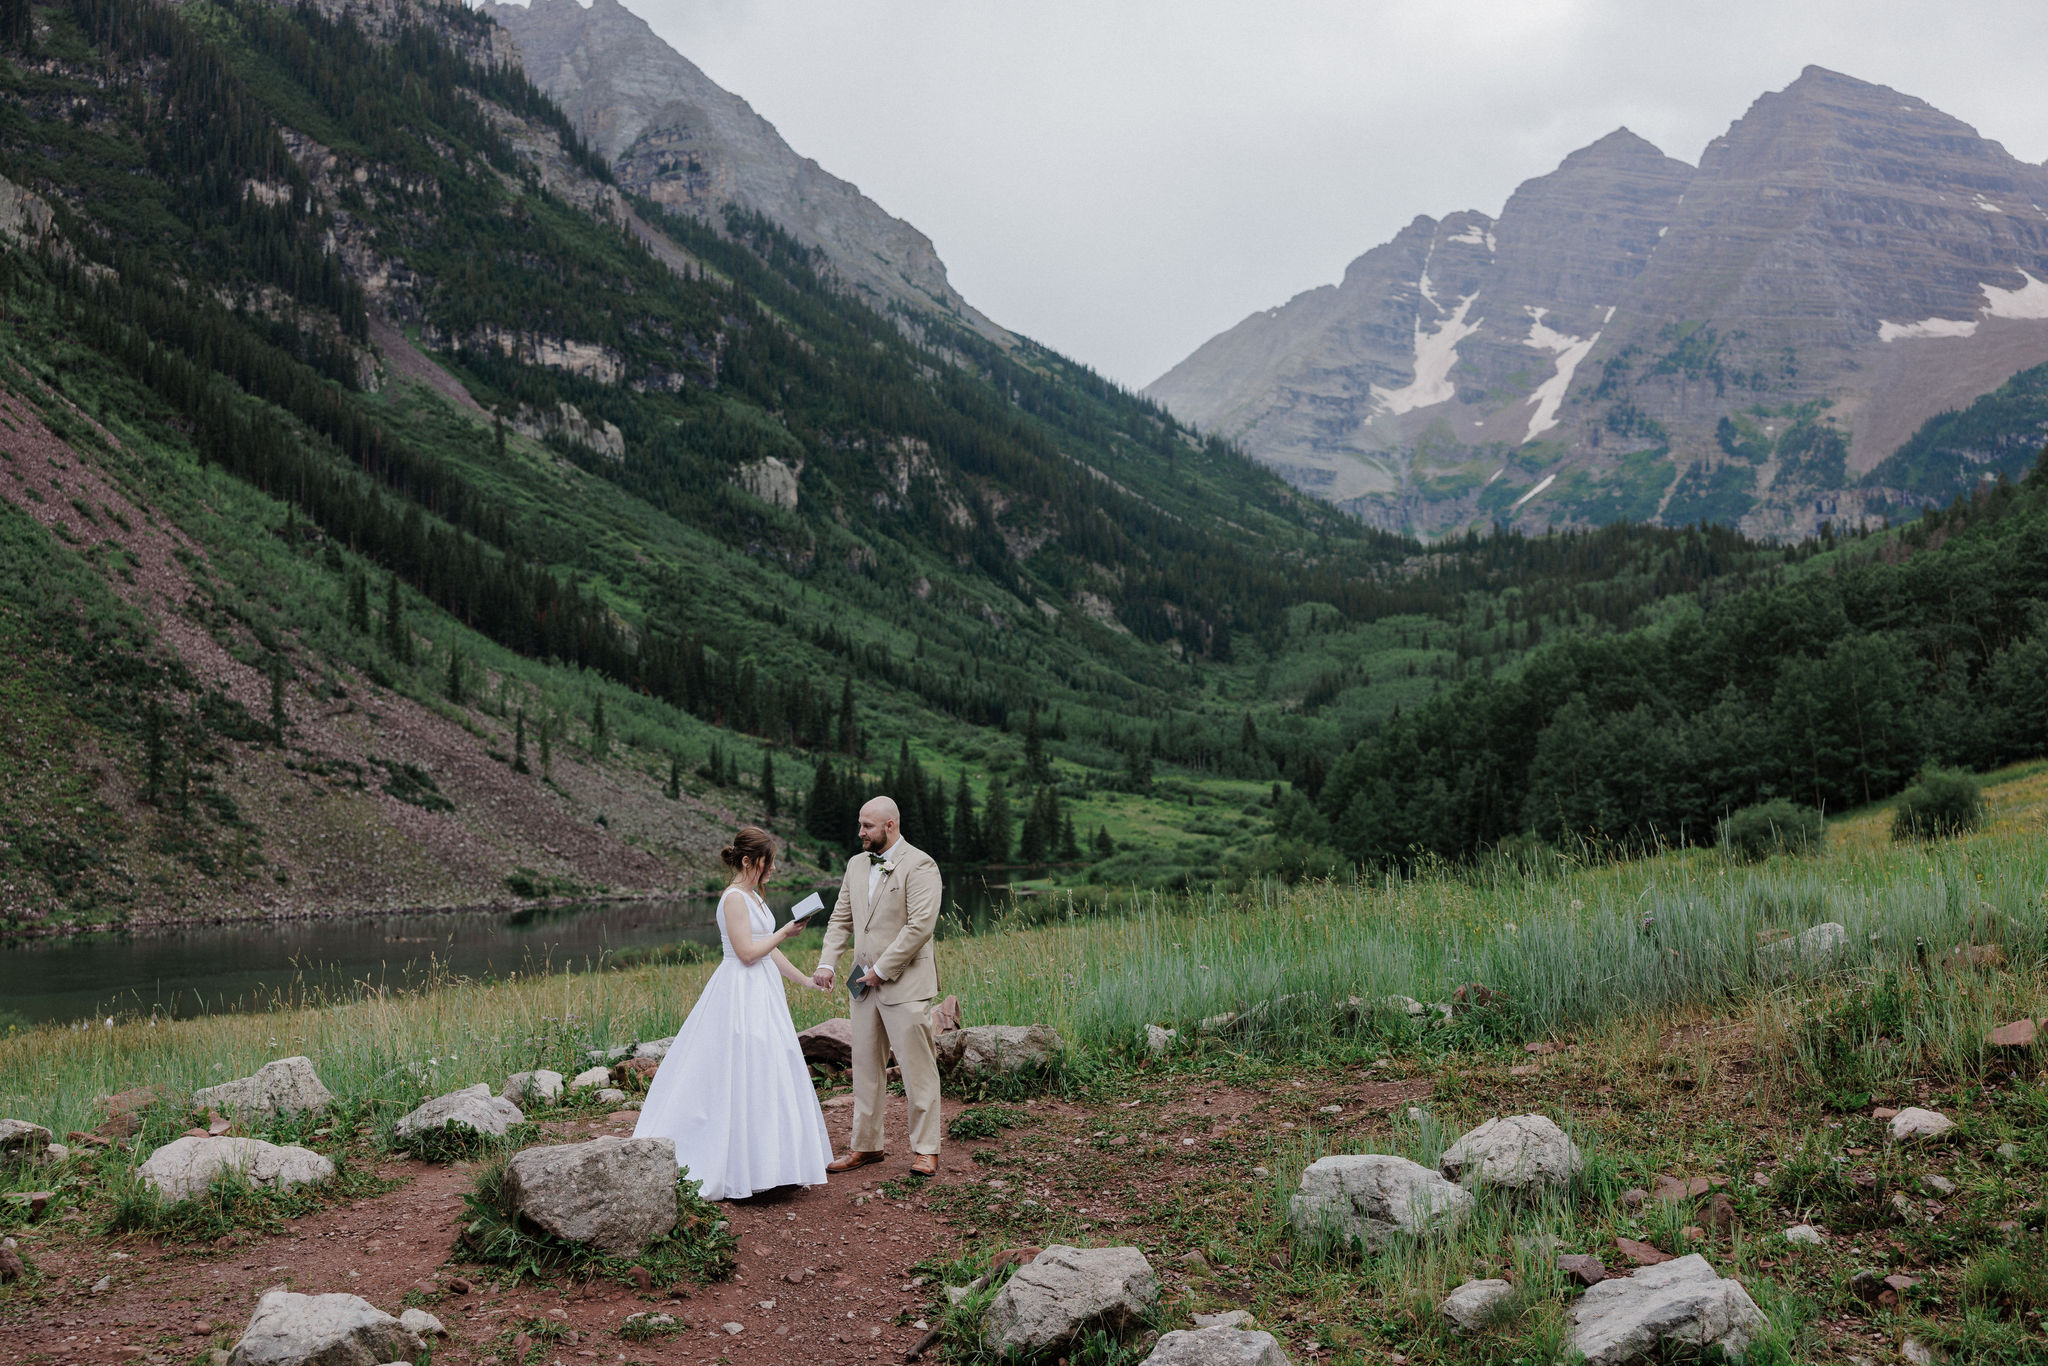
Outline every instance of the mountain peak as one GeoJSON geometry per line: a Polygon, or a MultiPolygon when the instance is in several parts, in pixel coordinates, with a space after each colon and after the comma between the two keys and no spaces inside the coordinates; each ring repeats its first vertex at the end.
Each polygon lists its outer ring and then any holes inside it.
{"type": "Polygon", "coordinates": [[[1604,160],[1620,158],[1645,156],[1662,158],[1666,155],[1660,149],[1625,126],[1621,126],[1590,144],[1571,153],[1564,159],[1568,163],[1577,158],[1596,158],[1604,160]]]}

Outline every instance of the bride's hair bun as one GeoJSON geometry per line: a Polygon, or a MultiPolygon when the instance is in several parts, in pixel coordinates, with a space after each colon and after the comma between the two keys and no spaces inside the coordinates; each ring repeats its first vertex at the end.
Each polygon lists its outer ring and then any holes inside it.
{"type": "Polygon", "coordinates": [[[773,860],[775,849],[773,838],[768,832],[756,826],[748,825],[736,831],[731,842],[720,851],[721,861],[736,872],[741,871],[748,860],[773,860]]]}

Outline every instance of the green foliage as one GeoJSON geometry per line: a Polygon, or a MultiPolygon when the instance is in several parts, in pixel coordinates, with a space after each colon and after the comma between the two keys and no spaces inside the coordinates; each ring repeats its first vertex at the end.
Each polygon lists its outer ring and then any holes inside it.
{"type": "Polygon", "coordinates": [[[1862,487],[1891,494],[1898,510],[1941,504],[1970,493],[1989,478],[2017,479],[2027,474],[2048,435],[2048,364],[2019,372],[1990,393],[1978,397],[1965,409],[1941,413],[1923,423],[1910,439],[1861,478],[1862,487]]]}
{"type": "Polygon", "coordinates": [[[535,1125],[514,1125],[503,1137],[485,1134],[450,1120],[438,1128],[417,1130],[403,1137],[392,1136],[390,1148],[422,1161],[444,1164],[466,1161],[497,1152],[512,1152],[537,1138],[540,1131],[535,1125]]]}
{"type": "Polygon", "coordinates": [[[1929,769],[1900,795],[1891,829],[1894,840],[1951,838],[1975,829],[1982,823],[1983,807],[1980,784],[1972,775],[1954,770],[1929,769]]]}
{"type": "Polygon", "coordinates": [[[408,762],[386,760],[373,757],[370,762],[385,773],[382,791],[395,799],[428,811],[445,812],[454,810],[454,803],[441,793],[431,774],[419,766],[408,762]]]}
{"type": "Polygon", "coordinates": [[[947,1136],[959,1140],[986,1139],[996,1137],[1004,1129],[1017,1127],[1028,1122],[1028,1116],[1016,1109],[1002,1105],[989,1104],[969,1107],[961,1111],[947,1126],[947,1136]]]}
{"type": "Polygon", "coordinates": [[[1718,827],[1718,843],[1734,857],[1744,862],[1754,862],[1779,853],[1805,853],[1818,851],[1824,844],[1827,834],[1821,811],[1780,798],[1742,808],[1722,820],[1718,827]]]}
{"type": "Polygon", "coordinates": [[[512,1155],[507,1151],[484,1163],[464,1199],[467,1221],[461,1237],[462,1254],[476,1264],[497,1269],[514,1281],[541,1281],[555,1275],[610,1278],[631,1286],[630,1268],[644,1266],[658,1284],[672,1284],[683,1277],[701,1283],[727,1279],[737,1267],[737,1242],[717,1206],[703,1200],[684,1169],[676,1183],[677,1222],[675,1228],[633,1256],[612,1256],[523,1225],[512,1211],[505,1187],[505,1168],[512,1155]]]}

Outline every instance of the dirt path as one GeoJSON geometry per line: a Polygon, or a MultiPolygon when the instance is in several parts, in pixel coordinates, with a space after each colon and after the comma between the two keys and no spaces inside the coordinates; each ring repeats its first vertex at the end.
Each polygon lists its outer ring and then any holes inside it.
{"type": "MultiPolygon", "coordinates": [[[[671,1298],[664,1286],[642,1293],[605,1281],[496,1290],[454,1257],[471,1170],[402,1160],[382,1172],[408,1182],[394,1191],[296,1220],[287,1232],[216,1254],[146,1242],[35,1234],[25,1247],[44,1275],[41,1301],[0,1331],[0,1359],[25,1366],[61,1363],[187,1363],[207,1349],[232,1346],[264,1290],[280,1286],[304,1293],[349,1292],[395,1314],[410,1291],[426,1291],[449,1336],[435,1347],[436,1363],[512,1360],[511,1339],[534,1319],[551,1320],[571,1332],[531,1360],[573,1366],[582,1361],[861,1363],[898,1360],[922,1333],[913,1324],[933,1294],[913,1283],[912,1265],[951,1245],[951,1238],[920,1197],[888,1199],[878,1189],[908,1174],[899,1100],[890,1161],[809,1190],[723,1206],[740,1243],[739,1270],[731,1281],[671,1298]],[[628,1315],[643,1310],[671,1313],[689,1329],[664,1341],[624,1342],[615,1332],[628,1315]],[[448,1293],[456,1277],[478,1281],[467,1294],[448,1293]]],[[[608,1117],[549,1126],[557,1142],[630,1131],[636,1115],[621,1111],[608,1117]]],[[[939,1183],[964,1181],[973,1169],[962,1144],[943,1154],[939,1183]]],[[[825,1112],[835,1143],[844,1148],[851,1110],[841,1105],[825,1112]]]]}

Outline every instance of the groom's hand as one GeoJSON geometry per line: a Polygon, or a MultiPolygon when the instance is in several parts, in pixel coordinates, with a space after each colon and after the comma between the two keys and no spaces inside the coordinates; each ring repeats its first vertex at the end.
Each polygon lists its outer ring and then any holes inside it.
{"type": "Polygon", "coordinates": [[[811,980],[814,986],[821,990],[831,990],[835,974],[833,968],[829,966],[820,966],[812,976],[811,980]]]}

